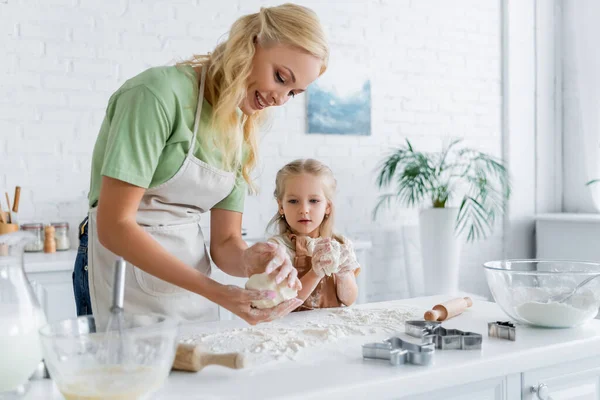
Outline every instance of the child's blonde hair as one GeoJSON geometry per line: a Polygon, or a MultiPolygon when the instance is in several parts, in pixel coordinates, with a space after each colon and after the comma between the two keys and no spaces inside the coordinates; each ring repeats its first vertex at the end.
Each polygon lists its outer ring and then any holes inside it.
{"type": "MultiPolygon", "coordinates": [[[[285,192],[287,180],[291,177],[297,176],[304,173],[312,175],[321,179],[323,183],[323,190],[330,207],[330,213],[322,222],[319,228],[320,236],[333,238],[344,244],[343,237],[333,233],[335,211],[334,198],[337,187],[337,182],[330,168],[318,160],[312,159],[297,159],[287,164],[279,170],[276,176],[276,183],[274,192],[274,196],[278,203],[282,201],[285,192]]],[[[283,219],[277,211],[268,224],[267,230],[277,234],[284,234],[292,230],[284,217],[283,219]]]]}
{"type": "Polygon", "coordinates": [[[216,47],[213,52],[205,55],[197,55],[177,65],[208,66],[206,87],[207,95],[213,106],[212,129],[202,139],[212,144],[220,155],[222,167],[231,171],[241,171],[243,177],[253,191],[254,187],[250,174],[256,164],[258,151],[257,138],[258,128],[263,119],[263,113],[259,111],[250,116],[239,116],[236,110],[247,94],[247,79],[251,72],[256,40],[266,47],[278,44],[292,46],[316,57],[322,61],[320,75],[324,73],[328,65],[329,50],[325,35],[318,18],[314,12],[308,8],[290,3],[272,7],[261,8],[260,12],[243,16],[235,21],[230,30],[228,39],[216,47]]]}

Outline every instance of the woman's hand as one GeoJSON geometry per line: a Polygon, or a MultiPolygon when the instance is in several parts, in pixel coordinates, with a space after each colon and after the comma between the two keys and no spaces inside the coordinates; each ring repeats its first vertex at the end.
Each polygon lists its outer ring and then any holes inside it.
{"type": "Polygon", "coordinates": [[[268,322],[283,317],[301,305],[303,301],[297,298],[291,299],[284,302],[273,308],[267,309],[259,309],[251,307],[252,301],[272,299],[275,297],[275,292],[271,291],[247,290],[233,285],[223,286],[224,290],[221,293],[218,303],[225,308],[244,320],[251,325],[255,325],[262,322],[268,322]]]}
{"type": "Polygon", "coordinates": [[[284,247],[274,243],[268,242],[263,242],[255,244],[244,251],[243,256],[244,266],[248,277],[255,274],[259,274],[264,272],[271,273],[276,270],[279,271],[275,278],[277,285],[287,279],[288,286],[293,289],[301,290],[302,286],[297,276],[297,271],[293,266],[289,257],[284,247]]]}

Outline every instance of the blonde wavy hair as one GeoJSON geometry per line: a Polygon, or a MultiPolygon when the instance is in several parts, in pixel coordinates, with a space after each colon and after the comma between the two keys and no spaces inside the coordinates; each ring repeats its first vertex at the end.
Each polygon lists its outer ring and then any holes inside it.
{"type": "MultiPolygon", "coordinates": [[[[278,203],[282,201],[285,192],[287,180],[291,177],[297,176],[304,173],[312,175],[321,179],[323,184],[323,190],[330,207],[330,212],[328,217],[324,218],[319,228],[320,237],[329,237],[338,241],[343,244],[344,240],[342,236],[334,233],[333,231],[335,215],[334,196],[337,189],[337,182],[331,169],[320,161],[313,159],[297,159],[287,164],[279,170],[276,176],[276,183],[274,192],[274,196],[278,203]]],[[[277,234],[283,234],[291,232],[291,228],[285,218],[283,218],[277,211],[268,224],[266,231],[277,234]]]]}
{"type": "Polygon", "coordinates": [[[324,33],[317,15],[308,8],[290,3],[277,6],[261,8],[260,12],[243,16],[234,22],[229,32],[228,39],[217,46],[211,54],[195,55],[190,59],[176,64],[197,67],[207,67],[206,94],[213,107],[212,126],[205,139],[212,144],[221,158],[221,167],[231,171],[240,171],[252,191],[256,190],[250,175],[256,164],[258,152],[257,133],[260,125],[264,120],[263,112],[259,111],[250,116],[239,116],[237,110],[239,105],[247,95],[247,79],[251,72],[256,39],[264,46],[281,44],[297,48],[322,60],[320,75],[324,73],[328,65],[329,49],[324,33]]]}

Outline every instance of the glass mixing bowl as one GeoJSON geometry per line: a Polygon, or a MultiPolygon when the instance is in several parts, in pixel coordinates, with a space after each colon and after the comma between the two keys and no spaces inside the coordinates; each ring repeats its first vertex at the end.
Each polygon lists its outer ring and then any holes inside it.
{"type": "Polygon", "coordinates": [[[593,279],[580,288],[569,298],[565,301],[558,301],[557,296],[565,297],[573,291],[582,281],[592,276],[600,275],[600,264],[591,262],[536,260],[502,260],[487,262],[483,264],[488,285],[495,301],[510,318],[519,322],[536,326],[552,328],[567,328],[583,324],[596,316],[600,303],[600,278],[593,279]]]}
{"type": "Polygon", "coordinates": [[[97,327],[93,316],[88,316],[65,320],[46,325],[40,329],[40,335],[44,359],[50,375],[66,400],[78,399],[93,400],[99,399],[108,400],[145,399],[160,388],[170,372],[176,352],[176,339],[178,331],[178,323],[173,319],[157,315],[141,315],[123,314],[122,331],[106,331],[106,324],[97,327]],[[115,358],[115,352],[120,356],[115,358]]]}

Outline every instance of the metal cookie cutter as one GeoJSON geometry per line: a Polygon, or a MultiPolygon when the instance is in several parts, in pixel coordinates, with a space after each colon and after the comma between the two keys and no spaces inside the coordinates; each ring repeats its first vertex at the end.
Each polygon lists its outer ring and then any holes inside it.
{"type": "Polygon", "coordinates": [[[514,324],[508,321],[498,321],[494,322],[488,322],[488,336],[514,341],[516,340],[516,328],[514,324]]]}
{"type": "Polygon", "coordinates": [[[482,343],[482,335],[477,333],[463,331],[456,329],[445,329],[439,323],[428,321],[406,321],[405,328],[406,333],[412,336],[422,338],[424,343],[434,343],[437,349],[446,350],[476,350],[481,349],[482,343]]]}
{"type": "Polygon", "coordinates": [[[433,333],[437,329],[441,327],[441,322],[436,321],[417,320],[405,321],[405,333],[413,337],[422,338],[433,333]]]}
{"type": "Polygon", "coordinates": [[[406,341],[398,337],[391,337],[380,343],[370,343],[362,346],[363,358],[370,359],[380,359],[389,360],[390,364],[395,365],[399,365],[409,363],[419,365],[428,365],[432,362],[435,349],[434,343],[421,344],[417,344],[406,341]]]}

